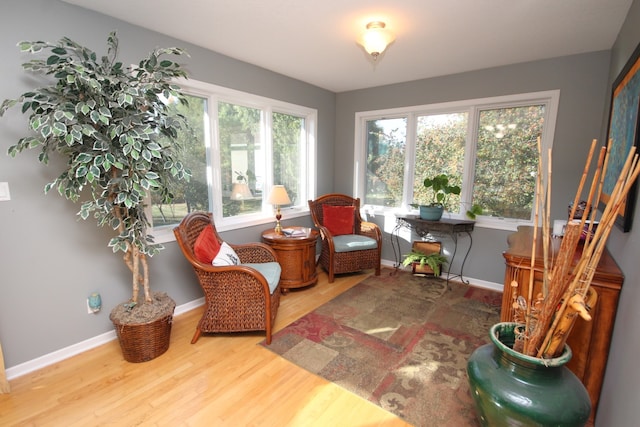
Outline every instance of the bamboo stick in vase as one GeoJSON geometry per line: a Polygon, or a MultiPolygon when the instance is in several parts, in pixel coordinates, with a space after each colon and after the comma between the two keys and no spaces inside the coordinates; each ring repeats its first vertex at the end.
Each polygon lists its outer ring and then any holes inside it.
{"type": "MultiPolygon", "coordinates": [[[[574,277],[570,285],[563,296],[562,303],[558,311],[560,313],[564,313],[568,304],[575,300],[571,299],[576,295],[580,296],[585,295],[588,291],[599,260],[605,248],[606,239],[598,239],[596,244],[591,245],[589,248],[584,248],[581,258],[576,268],[574,277]]],[[[548,332],[538,353],[538,357],[554,357],[561,352],[567,337],[573,327],[575,320],[575,316],[562,315],[556,317],[549,328],[548,332]],[[559,325],[560,320],[564,322],[561,328],[559,325]]],[[[605,228],[609,227],[613,224],[605,224],[605,228]]],[[[600,232],[599,226],[596,232],[600,232]]]]}
{"type": "MultiPolygon", "coordinates": [[[[514,344],[514,350],[528,355],[530,350],[529,337],[532,331],[535,327],[535,322],[532,318],[533,295],[534,281],[534,275],[536,258],[538,234],[539,210],[542,187],[541,177],[542,175],[542,169],[541,162],[538,162],[538,173],[536,177],[536,194],[534,212],[534,225],[531,254],[530,270],[526,308],[524,335],[524,340],[516,340],[517,348],[514,344]]],[[[538,151],[540,157],[540,141],[538,138],[538,151]]]]}
{"type": "Polygon", "coordinates": [[[593,139],[587,158],[581,179],[574,200],[571,211],[569,216],[569,220],[572,220],[575,214],[576,209],[579,202],[582,191],[587,178],[590,167],[591,162],[596,145],[597,141],[596,139],[593,139]]]}
{"type": "Polygon", "coordinates": [[[527,355],[534,356],[539,352],[541,342],[543,341],[552,321],[557,313],[557,308],[561,302],[563,296],[571,283],[571,276],[569,273],[572,266],[574,255],[582,230],[580,224],[576,221],[567,224],[558,255],[551,274],[550,289],[538,318],[538,326],[533,332],[530,337],[530,344],[527,355]]]}
{"type": "MultiPolygon", "coordinates": [[[[628,192],[640,173],[635,147],[632,147],[612,193],[611,198],[604,211],[601,222],[597,229],[592,243],[584,248],[581,259],[575,272],[575,277],[568,290],[559,311],[563,313],[571,297],[577,293],[585,295],[589,288],[598,263],[606,245],[606,241],[620,209],[628,192]]],[[[551,357],[561,351],[567,336],[573,326],[573,321],[565,328],[558,330],[558,324],[561,317],[556,317],[550,328],[537,357],[551,357]],[[553,348],[549,345],[552,341],[556,344],[553,348]],[[557,335],[560,339],[553,339],[557,335]]]]}
{"type": "MultiPolygon", "coordinates": [[[[582,232],[586,214],[579,223],[572,221],[578,201],[582,193],[589,171],[595,149],[596,140],[594,139],[591,145],[575,197],[570,216],[556,261],[552,271],[547,278],[548,265],[545,257],[545,301],[538,316],[537,326],[531,333],[524,353],[533,357],[541,352],[541,345],[549,331],[552,323],[558,314],[557,309],[572,281],[568,271],[572,265],[574,254],[582,232]]],[[[604,162],[604,151],[601,150],[598,160],[596,170],[600,170],[604,162]]],[[[592,183],[589,198],[592,198],[594,185],[598,178],[597,173],[592,183]]],[[[548,184],[550,185],[551,176],[548,177],[548,184]]]]}
{"type": "Polygon", "coordinates": [[[635,153],[635,147],[632,147],[618,179],[615,185],[609,200],[602,215],[600,223],[594,234],[592,241],[583,250],[582,257],[589,259],[594,271],[600,256],[603,251],[610,232],[621,209],[628,193],[640,172],[640,168],[638,168],[638,157],[635,153]],[[594,252],[599,252],[598,257],[594,259],[594,252]]]}
{"type": "MultiPolygon", "coordinates": [[[[600,174],[604,175],[603,168],[606,161],[605,157],[606,151],[605,147],[601,147],[596,169],[593,178],[586,204],[585,213],[581,219],[581,225],[583,229],[590,212],[594,219],[598,203],[598,199],[594,200],[594,196],[600,197],[600,174]],[[591,208],[595,206],[595,208],[591,208]]],[[[593,225],[593,220],[589,224],[587,234],[585,238],[585,245],[589,245],[591,238],[591,232],[593,225]]]]}
{"type": "MultiPolygon", "coordinates": [[[[550,271],[549,264],[551,261],[549,252],[551,248],[550,217],[551,198],[552,180],[552,160],[551,151],[549,148],[547,155],[548,159],[547,170],[547,181],[546,186],[544,186],[545,191],[544,206],[544,214],[542,222],[543,250],[543,264],[544,268],[543,281],[543,296],[546,297],[549,292],[549,285],[551,278],[548,272],[550,271]]],[[[540,146],[540,138],[538,138],[538,143],[540,146]]]]}
{"type": "Polygon", "coordinates": [[[587,321],[591,320],[590,310],[595,306],[597,299],[597,292],[591,288],[588,291],[586,301],[581,295],[577,294],[572,296],[564,310],[560,315],[560,320],[549,345],[548,351],[543,354],[543,358],[548,358],[557,357],[562,354],[566,340],[578,316],[587,321]]]}
{"type": "MultiPolygon", "coordinates": [[[[595,197],[595,209],[592,209],[592,212],[590,220],[590,225],[588,230],[588,234],[590,235],[595,222],[597,209],[602,195],[602,191],[606,175],[611,148],[612,143],[609,143],[606,148],[606,151],[602,171],[600,175],[600,182],[597,193],[595,197]]],[[[585,241],[585,245],[588,246],[592,243],[592,239],[585,241]]]]}

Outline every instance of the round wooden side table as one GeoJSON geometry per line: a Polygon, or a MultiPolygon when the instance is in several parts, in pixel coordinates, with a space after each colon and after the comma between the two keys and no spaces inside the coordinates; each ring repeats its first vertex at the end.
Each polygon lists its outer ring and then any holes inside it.
{"type": "Polygon", "coordinates": [[[274,229],[265,230],[262,234],[262,240],[273,249],[282,268],[280,283],[283,293],[287,293],[289,289],[303,287],[312,285],[317,282],[317,276],[315,255],[316,251],[316,244],[319,234],[318,230],[301,227],[285,227],[285,230],[309,230],[309,233],[301,236],[288,236],[275,233],[274,229]]]}

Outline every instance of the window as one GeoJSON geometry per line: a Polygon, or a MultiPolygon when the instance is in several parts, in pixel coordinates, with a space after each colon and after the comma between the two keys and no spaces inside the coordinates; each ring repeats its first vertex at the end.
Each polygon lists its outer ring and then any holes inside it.
{"type": "Polygon", "coordinates": [[[451,197],[447,209],[454,216],[461,217],[474,203],[483,207],[483,215],[478,218],[478,224],[491,227],[513,229],[520,223],[532,222],[535,197],[535,178],[539,158],[537,141],[540,137],[543,153],[552,146],[559,95],[559,90],[518,95],[378,111],[356,113],[356,128],[354,193],[367,205],[374,208],[407,210],[412,205],[424,203],[425,193],[422,182],[425,178],[444,173],[450,176],[454,184],[461,185],[462,194],[451,197]]]}
{"type": "Polygon", "coordinates": [[[283,207],[284,215],[289,217],[300,215],[309,210],[306,201],[315,197],[315,131],[317,112],[311,109],[195,81],[179,82],[187,96],[188,104],[173,103],[172,107],[187,118],[189,126],[179,134],[180,159],[193,174],[190,182],[175,182],[171,189],[174,198],[171,204],[162,204],[159,199],[151,199],[150,214],[154,228],[153,234],[158,242],[173,240],[172,228],[188,213],[195,210],[212,211],[217,228],[221,231],[274,221],[273,207],[267,203],[268,192],[273,185],[284,184],[292,203],[283,207]]]}
{"type": "Polygon", "coordinates": [[[173,204],[162,204],[160,198],[154,194],[151,201],[151,215],[153,227],[157,230],[163,227],[168,229],[179,222],[189,212],[197,210],[208,210],[209,206],[207,178],[207,152],[206,148],[209,144],[208,125],[204,119],[204,114],[207,110],[207,98],[187,94],[187,105],[176,102],[170,104],[175,111],[185,116],[189,124],[189,128],[182,131],[178,138],[180,145],[178,156],[185,166],[191,171],[192,175],[190,181],[177,181],[170,184],[170,191],[173,195],[173,204]]]}

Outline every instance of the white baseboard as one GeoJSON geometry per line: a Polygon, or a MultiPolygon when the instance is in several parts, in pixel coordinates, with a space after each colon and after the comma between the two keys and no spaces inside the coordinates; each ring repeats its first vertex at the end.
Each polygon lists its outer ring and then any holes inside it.
{"type": "Polygon", "coordinates": [[[465,279],[469,280],[469,284],[476,287],[488,289],[502,293],[504,289],[504,285],[501,283],[497,283],[485,281],[477,279],[469,278],[465,277],[465,279]]]}
{"type": "Polygon", "coordinates": [[[185,313],[194,309],[200,306],[204,305],[205,301],[204,297],[202,297],[195,300],[186,303],[176,307],[174,314],[175,316],[185,313]]]}
{"type": "MultiPolygon", "coordinates": [[[[117,337],[115,330],[112,330],[91,338],[34,359],[6,369],[6,375],[8,380],[10,380],[43,368],[99,346],[116,339],[117,337]]],[[[180,315],[204,304],[204,297],[177,306],[174,312],[174,316],[180,315]]]]}
{"type": "MultiPolygon", "coordinates": [[[[99,346],[116,339],[117,337],[115,330],[112,330],[91,338],[45,355],[6,369],[6,375],[8,380],[10,380],[43,368],[99,346]]],[[[464,278],[469,281],[470,285],[502,292],[503,290],[503,284],[495,283],[467,277],[464,278]]],[[[204,304],[204,297],[203,297],[176,307],[174,314],[176,316],[194,309],[204,304]]],[[[382,265],[393,268],[395,263],[389,260],[382,260],[382,265]]]]}

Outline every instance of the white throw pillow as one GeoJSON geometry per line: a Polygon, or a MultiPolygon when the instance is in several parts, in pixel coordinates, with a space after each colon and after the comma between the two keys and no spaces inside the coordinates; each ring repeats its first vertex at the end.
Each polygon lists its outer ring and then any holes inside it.
{"type": "Polygon", "coordinates": [[[223,242],[217,255],[212,261],[212,266],[225,266],[236,265],[240,264],[239,258],[236,252],[225,242],[223,242]]]}

